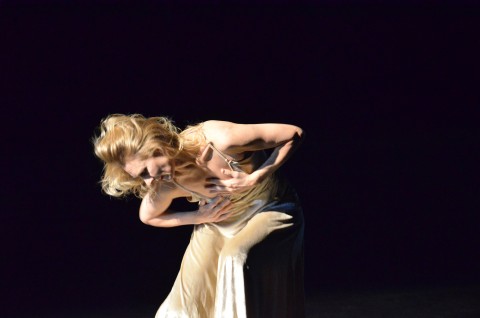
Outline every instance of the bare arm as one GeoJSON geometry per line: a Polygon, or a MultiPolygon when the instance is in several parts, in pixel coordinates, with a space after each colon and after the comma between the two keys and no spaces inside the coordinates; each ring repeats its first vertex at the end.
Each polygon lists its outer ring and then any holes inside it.
{"type": "Polygon", "coordinates": [[[176,212],[168,210],[174,198],[185,197],[181,189],[170,189],[170,191],[158,191],[154,198],[149,192],[143,199],[140,207],[139,216],[141,221],[146,224],[157,227],[172,227],[193,224],[198,224],[212,222],[219,222],[227,218],[229,214],[230,201],[220,196],[216,198],[209,203],[199,205],[197,210],[181,212],[176,212]]]}
{"type": "Polygon", "coordinates": [[[229,170],[223,169],[223,173],[232,177],[231,179],[223,180],[212,180],[218,186],[213,192],[221,192],[226,190],[229,192],[239,192],[249,188],[259,183],[279,169],[292,155],[298,148],[304,139],[305,135],[304,130],[295,125],[274,123],[256,124],[239,124],[221,121],[208,121],[206,127],[207,132],[210,138],[229,154],[236,154],[249,151],[272,149],[272,153],[262,165],[249,175],[239,172],[233,172],[229,170]]]}

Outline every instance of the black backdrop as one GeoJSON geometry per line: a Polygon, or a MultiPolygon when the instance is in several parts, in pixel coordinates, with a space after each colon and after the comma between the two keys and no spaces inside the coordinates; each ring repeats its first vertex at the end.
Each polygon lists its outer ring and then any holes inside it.
{"type": "Polygon", "coordinates": [[[464,285],[479,283],[478,242],[478,184],[474,168],[478,160],[478,136],[474,111],[479,105],[478,80],[479,8],[472,5],[375,5],[371,4],[277,5],[162,5],[147,3],[62,4],[51,2],[40,5],[0,3],[2,139],[2,232],[2,300],[13,317],[32,312],[45,313],[138,308],[153,312],[171,287],[192,227],[163,229],[144,226],[137,218],[138,199],[116,200],[101,194],[98,182],[102,168],[92,151],[91,138],[101,118],[111,113],[136,113],[171,116],[179,126],[208,119],[222,119],[246,123],[281,122],[296,124],[307,130],[307,141],[282,170],[297,187],[304,204],[306,220],[306,285],[308,298],[323,290],[459,284],[464,285]]]}

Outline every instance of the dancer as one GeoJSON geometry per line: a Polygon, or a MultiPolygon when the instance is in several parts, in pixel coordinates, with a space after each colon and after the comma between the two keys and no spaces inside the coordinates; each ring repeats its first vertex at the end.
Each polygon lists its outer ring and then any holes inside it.
{"type": "Polygon", "coordinates": [[[117,197],[135,195],[141,199],[139,218],[143,223],[158,227],[193,225],[193,232],[174,285],[156,313],[156,318],[283,318],[304,318],[303,234],[304,228],[302,208],[295,190],[280,174],[278,170],[298,148],[304,138],[304,131],[296,125],[276,123],[242,124],[225,121],[209,120],[180,129],[167,117],[148,117],[138,114],[111,114],[101,121],[99,134],[93,138],[95,155],[103,161],[102,189],[106,194],[117,197]],[[170,206],[176,198],[185,198],[194,203],[191,211],[171,211],[170,206]]]}

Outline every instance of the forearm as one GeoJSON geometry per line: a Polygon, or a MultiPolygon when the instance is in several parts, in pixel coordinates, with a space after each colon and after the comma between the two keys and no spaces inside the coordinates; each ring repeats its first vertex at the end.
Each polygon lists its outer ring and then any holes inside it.
{"type": "Polygon", "coordinates": [[[283,165],[292,155],[298,148],[303,141],[304,137],[304,133],[302,132],[290,140],[279,146],[274,149],[271,154],[263,164],[257,169],[252,173],[257,179],[259,183],[271,175],[283,165]]]}
{"type": "Polygon", "coordinates": [[[165,212],[158,216],[149,218],[142,219],[142,222],[148,225],[159,227],[173,227],[185,225],[198,224],[197,211],[189,211],[187,212],[165,212]]]}
{"type": "Polygon", "coordinates": [[[154,217],[147,218],[142,221],[146,224],[158,227],[172,227],[184,225],[221,222],[227,218],[232,211],[230,210],[231,202],[229,199],[221,196],[217,196],[208,202],[202,201],[198,206],[198,210],[187,212],[166,212],[154,217]]]}
{"type": "Polygon", "coordinates": [[[174,197],[170,191],[169,196],[164,193],[161,197],[152,198],[149,193],[142,201],[139,212],[139,217],[142,222],[148,225],[159,227],[172,227],[191,224],[196,224],[196,211],[191,211],[179,212],[170,210],[170,206],[174,197]]]}

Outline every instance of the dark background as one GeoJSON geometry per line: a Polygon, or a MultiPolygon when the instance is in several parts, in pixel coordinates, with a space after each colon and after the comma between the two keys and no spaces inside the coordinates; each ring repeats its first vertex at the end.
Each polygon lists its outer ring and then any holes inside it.
{"type": "Polygon", "coordinates": [[[0,64],[2,120],[1,190],[2,308],[7,317],[50,317],[55,314],[71,317],[73,313],[141,309],[151,316],[171,288],[192,229],[188,226],[170,229],[147,227],[137,219],[138,199],[115,200],[102,194],[98,182],[103,167],[94,156],[91,141],[100,119],[111,113],[137,113],[172,117],[179,127],[209,119],[220,119],[246,123],[282,122],[300,125],[308,134],[304,144],[282,170],[295,185],[303,201],[306,220],[306,278],[307,300],[324,291],[479,285],[479,186],[475,170],[479,157],[476,109],[479,105],[479,8],[475,5],[354,3],[234,5],[162,5],[151,2],[51,3],[38,5],[0,1],[0,64]]]}

